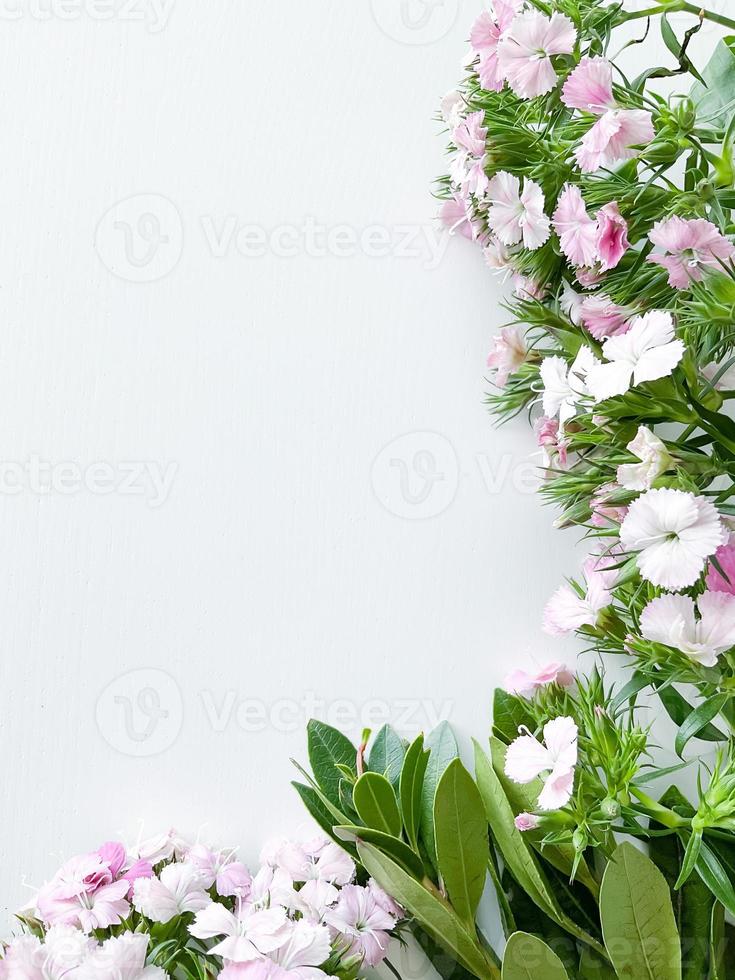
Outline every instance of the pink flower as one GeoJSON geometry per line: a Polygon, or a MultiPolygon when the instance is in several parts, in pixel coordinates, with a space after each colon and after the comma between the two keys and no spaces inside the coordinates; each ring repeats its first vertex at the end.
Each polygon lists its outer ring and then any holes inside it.
{"type": "Polygon", "coordinates": [[[603,271],[608,271],[616,267],[631,244],[627,238],[628,224],[620,212],[617,202],[613,201],[600,209],[597,213],[597,237],[596,248],[603,271]]]}
{"type": "Polygon", "coordinates": [[[160,967],[146,966],[149,938],[148,934],[128,932],[108,939],[100,946],[82,963],[77,972],[71,972],[69,976],[75,980],[99,980],[103,977],[107,980],[166,980],[166,974],[160,967]]]}
{"type": "Polygon", "coordinates": [[[535,10],[528,10],[515,17],[509,28],[498,44],[498,59],[500,71],[516,94],[522,98],[531,98],[550,92],[557,84],[557,75],[551,60],[552,55],[568,54],[573,51],[576,40],[576,33],[573,22],[563,14],[555,13],[549,18],[535,10]]]}
{"type": "Polygon", "coordinates": [[[440,105],[440,110],[443,120],[453,129],[460,124],[463,118],[466,105],[463,95],[459,92],[455,90],[448,93],[442,99],[440,105]]]}
{"type": "Polygon", "coordinates": [[[539,825],[540,821],[539,817],[529,813],[524,812],[519,814],[515,817],[514,823],[517,830],[524,832],[535,830],[539,825]]]}
{"type": "Polygon", "coordinates": [[[648,144],[654,137],[654,130],[651,112],[641,110],[609,109],[584,136],[580,146],[574,153],[583,172],[594,172],[601,168],[609,168],[619,162],[634,158],[637,154],[635,146],[648,144]]]}
{"type": "Polygon", "coordinates": [[[130,884],[124,880],[114,882],[109,863],[103,859],[99,853],[77,856],[64,864],[51,881],[40,889],[36,901],[38,917],[48,925],[59,924],[76,926],[86,932],[118,924],[131,910],[126,898],[130,884]]]}
{"type": "Polygon", "coordinates": [[[547,723],[543,730],[545,746],[529,733],[518,737],[508,748],[505,761],[505,774],[514,781],[523,784],[531,783],[543,773],[547,773],[538,801],[538,807],[543,810],[554,810],[563,807],[571,797],[574,780],[574,772],[577,761],[577,744],[578,728],[571,717],[558,717],[547,723]]]}
{"type": "Polygon", "coordinates": [[[452,138],[458,149],[451,167],[450,177],[453,183],[465,191],[481,197],[485,194],[489,181],[485,170],[487,129],[484,125],[484,112],[480,110],[468,115],[453,129],[452,138]]]}
{"type": "Polygon", "coordinates": [[[566,184],[562,192],[552,219],[554,228],[559,237],[562,251],[573,266],[593,266],[597,258],[598,227],[596,222],[588,215],[581,192],[577,186],[566,184]]]}
{"type": "Polygon", "coordinates": [[[693,281],[702,281],[704,268],[720,269],[722,263],[731,259],[735,253],[735,248],[719,231],[714,224],[704,219],[685,220],[675,215],[668,219],[656,223],[648,236],[652,243],[664,249],[667,255],[650,255],[648,261],[661,265],[669,272],[669,284],[676,289],[689,289],[693,281]]]}
{"type": "Polygon", "coordinates": [[[587,296],[582,301],[580,306],[579,317],[582,323],[593,337],[600,341],[606,338],[626,333],[630,326],[631,311],[614,303],[607,294],[601,293],[587,296]]]}
{"type": "Polygon", "coordinates": [[[617,483],[609,483],[600,487],[596,494],[592,498],[590,504],[592,514],[590,522],[594,527],[607,528],[621,524],[628,512],[629,507],[611,503],[611,499],[622,489],[617,483]]]}
{"type": "Polygon", "coordinates": [[[453,140],[458,147],[465,150],[473,157],[480,157],[485,153],[486,147],[487,127],[483,125],[484,121],[484,113],[481,109],[466,116],[453,131],[453,140]]]}
{"type": "Polygon", "coordinates": [[[224,897],[237,897],[243,900],[249,896],[252,883],[252,877],[245,865],[240,862],[233,861],[221,869],[217,876],[216,883],[217,893],[224,897]]]}
{"type": "Polygon", "coordinates": [[[499,273],[508,273],[512,268],[512,264],[511,253],[507,247],[492,237],[483,249],[483,252],[487,266],[494,272],[499,273]]]}
{"type": "Polygon", "coordinates": [[[636,491],[644,491],[649,490],[656,479],[672,466],[673,461],[666,448],[665,444],[646,426],[639,426],[636,436],[627,446],[628,451],[637,457],[641,462],[633,464],[621,464],[617,470],[617,481],[626,489],[636,491]]]}
{"type": "Polygon", "coordinates": [[[650,601],[641,614],[640,623],[642,635],[652,641],[677,649],[707,667],[715,667],[720,654],[735,646],[735,597],[727,593],[707,591],[698,597],[696,602],[689,596],[669,594],[662,595],[650,601]],[[700,617],[695,617],[695,608],[700,617]]]}
{"type": "Polygon", "coordinates": [[[731,534],[727,543],[719,547],[714,556],[717,563],[726,577],[722,575],[712,562],[710,562],[706,578],[707,590],[735,595],[735,535],[731,534]]]}
{"type": "Polygon", "coordinates": [[[353,942],[349,952],[363,956],[366,965],[375,966],[385,958],[390,940],[390,932],[396,924],[395,918],[379,904],[370,889],[354,885],[348,885],[342,888],[339,900],[335,907],[327,912],[325,918],[326,923],[353,942]]]}
{"type": "Polygon", "coordinates": [[[532,698],[538,689],[553,683],[566,687],[571,686],[574,682],[574,674],[564,665],[557,662],[552,662],[535,674],[531,674],[519,668],[507,676],[503,686],[507,692],[528,699],[532,698]]]}
{"type": "Polygon", "coordinates": [[[470,41],[473,50],[480,55],[478,74],[481,87],[490,91],[500,91],[504,83],[504,77],[498,65],[498,47],[501,37],[510,26],[523,0],[495,0],[494,13],[484,12],[477,18],[471,32],[470,41]]]}
{"type": "Polygon", "coordinates": [[[547,241],[550,233],[550,224],[548,216],[544,212],[544,197],[542,189],[535,181],[525,178],[522,193],[519,178],[505,171],[500,171],[489,181],[488,194],[491,203],[487,216],[488,225],[502,243],[506,245],[513,245],[522,241],[526,248],[533,250],[537,249],[547,241]]]}
{"type": "Polygon", "coordinates": [[[604,562],[598,557],[591,557],[584,564],[583,569],[587,592],[583,596],[572,585],[566,584],[560,587],[545,606],[543,617],[543,627],[545,632],[555,636],[561,636],[579,629],[584,626],[596,627],[600,611],[608,606],[612,600],[611,590],[615,580],[615,573],[611,573],[604,562]]]}
{"type": "Polygon", "coordinates": [[[331,884],[344,885],[352,881],[355,874],[355,865],[351,858],[336,844],[325,838],[320,838],[315,841],[303,843],[288,842],[277,852],[277,865],[290,876],[293,881],[302,882],[314,879],[327,881],[331,884]]]}
{"type": "Polygon", "coordinates": [[[514,292],[515,296],[522,300],[543,300],[547,294],[547,290],[545,286],[533,278],[517,273],[513,276],[514,292]]]}
{"type": "Polygon", "coordinates": [[[278,948],[288,939],[291,924],[283,907],[276,907],[259,910],[252,906],[239,903],[236,914],[220,903],[211,902],[196,912],[195,919],[189,930],[193,937],[205,940],[222,937],[221,941],[209,951],[213,954],[238,963],[258,959],[278,948]]]}
{"type": "Polygon", "coordinates": [[[478,236],[479,231],[477,225],[473,222],[470,202],[459,194],[455,194],[443,203],[440,212],[440,217],[443,223],[449,230],[451,235],[457,233],[470,240],[475,240],[478,236]]]}
{"type": "Polygon", "coordinates": [[[139,878],[134,884],[133,905],[140,913],[155,922],[166,923],[186,912],[195,912],[205,907],[211,900],[204,886],[204,881],[199,871],[195,866],[185,863],[176,863],[165,866],[158,877],[148,878],[139,878]]]}
{"type": "Polygon", "coordinates": [[[500,335],[493,338],[493,347],[487,359],[487,366],[497,372],[495,382],[498,387],[504,387],[510,375],[519,369],[526,360],[527,350],[523,333],[518,326],[514,325],[503,328],[500,335]]]}
{"type": "Polygon", "coordinates": [[[549,467],[556,457],[561,467],[566,466],[568,442],[560,437],[560,427],[558,419],[547,416],[541,416],[534,424],[538,444],[544,451],[544,466],[549,467]]]}
{"type": "MultiPolygon", "coordinates": [[[[288,971],[269,958],[240,963],[228,963],[218,975],[218,980],[304,980],[304,973],[298,970],[288,971]]],[[[318,977],[321,971],[309,970],[309,977],[318,977]]]]}
{"type": "Polygon", "coordinates": [[[88,956],[94,945],[92,940],[76,928],[69,926],[56,925],[51,927],[43,938],[43,942],[37,937],[29,935],[21,935],[10,942],[0,963],[0,976],[5,980],[61,980],[77,976],[76,970],[88,956]]]}
{"type": "Polygon", "coordinates": [[[568,77],[563,87],[561,99],[566,106],[595,114],[599,116],[604,115],[607,110],[615,108],[612,85],[612,64],[602,57],[584,57],[568,77]]]}

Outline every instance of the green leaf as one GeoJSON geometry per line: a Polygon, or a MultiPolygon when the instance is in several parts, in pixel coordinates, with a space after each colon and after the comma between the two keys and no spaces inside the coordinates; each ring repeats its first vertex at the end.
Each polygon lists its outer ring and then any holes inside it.
{"type": "Polygon", "coordinates": [[[336,842],[355,859],[357,855],[356,848],[352,845],[343,842],[333,833],[334,819],[330,811],[321,800],[317,792],[311,787],[293,780],[292,785],[298,793],[308,812],[326,834],[336,842]]]}
{"type": "MultiPolygon", "coordinates": [[[[719,903],[714,903],[712,907],[709,934],[709,980],[725,980],[726,974],[725,954],[726,950],[725,928],[724,907],[719,903]]],[[[695,980],[694,975],[691,980],[695,980]]]]}
{"type": "Polygon", "coordinates": [[[426,746],[430,753],[425,772],[422,790],[422,804],[421,830],[430,859],[435,867],[437,862],[433,819],[434,797],[440,779],[450,762],[459,755],[456,739],[452,730],[445,720],[431,732],[426,740],[426,746]]]}
{"type": "Polygon", "coordinates": [[[544,942],[534,936],[524,932],[515,932],[508,941],[503,959],[502,972],[502,980],[570,980],[561,960],[544,942]]]}
{"type": "Polygon", "coordinates": [[[473,980],[473,975],[449,952],[440,945],[415,919],[410,924],[411,931],[416,941],[421,948],[435,970],[443,980],[473,980]]]}
{"type": "Polygon", "coordinates": [[[434,823],[439,869],[451,902],[462,919],[470,926],[474,925],[475,916],[484,888],[489,849],[487,822],[482,799],[472,778],[459,759],[454,759],[446,769],[437,788],[434,805],[434,823]]]}
{"type": "Polygon", "coordinates": [[[585,948],[580,957],[578,974],[580,980],[616,980],[616,976],[615,972],[609,964],[588,948],[585,948]]]}
{"type": "Polygon", "coordinates": [[[394,787],[398,787],[400,775],[406,751],[404,742],[391,726],[386,724],[378,732],[370,750],[368,764],[370,770],[384,775],[394,787]]]}
{"type": "Polygon", "coordinates": [[[397,838],[372,828],[352,825],[342,825],[334,827],[334,832],[340,841],[346,841],[359,844],[363,842],[373,845],[401,867],[406,873],[420,881],[424,876],[424,870],[422,862],[418,857],[404,842],[397,838]]]}
{"type": "Polygon", "coordinates": [[[724,128],[728,124],[730,111],[729,104],[732,100],[732,94],[735,89],[735,38],[729,36],[722,39],[717,45],[710,61],[701,74],[707,86],[695,81],[690,93],[697,106],[697,111],[699,122],[707,117],[708,125],[724,128]]]}
{"type": "Polygon", "coordinates": [[[475,768],[477,785],[481,795],[493,837],[511,874],[538,907],[568,932],[594,948],[604,957],[606,952],[593,937],[562,911],[535,856],[514,824],[514,814],[490,761],[480,746],[475,742],[475,768]]]}
{"type": "Polygon", "coordinates": [[[434,940],[438,943],[466,969],[481,980],[501,980],[500,971],[478,941],[475,930],[469,930],[438,892],[415,880],[389,858],[369,843],[358,843],[358,849],[361,863],[378,884],[408,910],[434,940]]]}
{"type": "Polygon", "coordinates": [[[514,695],[512,695],[500,688],[495,689],[493,701],[493,731],[499,738],[507,744],[513,741],[518,735],[519,728],[524,725],[532,730],[535,726],[533,718],[523,700],[514,695]]]}
{"type": "Polygon", "coordinates": [[[359,778],[353,787],[353,803],[360,818],[367,826],[395,837],[401,837],[402,823],[394,790],[387,778],[379,773],[367,771],[359,778]]]}
{"type": "Polygon", "coordinates": [[[694,737],[706,727],[720,712],[730,697],[728,692],[715,695],[702,703],[692,712],[680,726],[675,738],[675,751],[681,757],[684,749],[689,740],[694,737]]]}
{"type": "Polygon", "coordinates": [[[696,867],[702,879],[712,892],[715,897],[731,915],[735,915],[735,893],[731,878],[721,860],[716,845],[711,846],[706,842],[701,842],[696,867]]]}
{"type": "Polygon", "coordinates": [[[343,775],[338,766],[345,766],[355,775],[356,749],[342,733],[320,721],[313,719],[307,724],[309,761],[316,781],[324,793],[334,805],[340,806],[339,788],[343,775]]]}
{"type": "Polygon", "coordinates": [[[605,944],[620,980],[681,980],[681,949],[667,883],[652,861],[627,842],[618,847],[606,868],[601,887],[600,910],[605,944]]]}
{"type": "MultiPolygon", "coordinates": [[[[692,705],[672,686],[657,686],[658,696],[671,719],[679,726],[683,725],[690,714],[694,712],[692,705]]],[[[719,742],[727,740],[724,734],[710,723],[698,732],[697,737],[702,740],[719,742]]]]}
{"type": "Polygon", "coordinates": [[[401,807],[403,822],[409,842],[415,851],[419,852],[419,835],[421,819],[421,806],[424,777],[429,758],[429,753],[423,749],[423,735],[419,735],[407,750],[400,776],[399,789],[401,807]]]}

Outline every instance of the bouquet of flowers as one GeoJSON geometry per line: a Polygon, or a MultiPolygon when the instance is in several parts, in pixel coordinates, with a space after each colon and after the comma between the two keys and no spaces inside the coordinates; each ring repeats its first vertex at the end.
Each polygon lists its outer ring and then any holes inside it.
{"type": "Polygon", "coordinates": [[[314,816],[413,917],[413,930],[444,976],[500,977],[504,980],[609,978],[714,980],[735,976],[735,937],[725,916],[735,917],[735,540],[734,532],[735,428],[726,403],[735,396],[735,37],[723,37],[705,66],[692,55],[693,40],[706,21],[735,29],[735,20],[680,0],[661,0],[645,6],[599,0],[496,0],[472,27],[465,79],[440,107],[451,138],[449,174],[439,182],[446,225],[479,245],[490,268],[512,279],[511,322],[495,340],[488,362],[496,388],[487,401],[500,421],[528,410],[544,460],[543,496],[560,507],[559,527],[579,526],[591,545],[580,575],[560,587],[544,610],[544,629],[553,636],[577,632],[599,663],[586,677],[554,662],[537,673],[515,671],[495,695],[491,744],[475,747],[474,776],[464,766],[447,725],[407,746],[396,733],[383,729],[368,750],[313,722],[309,732],[310,773],[298,789],[314,816]],[[677,727],[672,748],[682,761],[662,770],[642,709],[644,697],[656,699],[677,727]],[[489,875],[507,942],[494,951],[477,923],[477,908],[489,875]],[[670,57],[630,78],[622,66],[655,28],[659,31],[670,57]],[[660,781],[688,765],[699,768],[695,799],[660,781]],[[605,678],[605,665],[614,654],[630,678],[616,689],[605,678]],[[692,15],[687,29],[670,22],[674,12],[692,15]],[[712,747],[710,762],[702,761],[696,741],[712,747]]]}
{"type": "Polygon", "coordinates": [[[397,932],[404,912],[373,882],[356,883],[356,868],[352,859],[333,843],[321,836],[302,841],[274,840],[263,849],[261,869],[253,876],[232,850],[214,850],[202,844],[191,844],[172,831],[128,849],[119,842],[107,843],[94,852],[72,858],[43,886],[20,916],[28,931],[6,944],[0,964],[1,980],[228,980],[315,980],[326,976],[354,980],[365,965],[374,965],[385,959],[389,941],[397,932]]]}

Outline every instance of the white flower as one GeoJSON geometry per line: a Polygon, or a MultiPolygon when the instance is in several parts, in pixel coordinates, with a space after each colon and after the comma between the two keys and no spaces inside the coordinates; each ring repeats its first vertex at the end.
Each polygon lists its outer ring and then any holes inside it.
{"type": "Polygon", "coordinates": [[[653,311],[645,315],[635,318],[626,333],[608,338],[603,345],[603,355],[608,363],[597,364],[590,372],[587,381],[589,390],[597,402],[628,392],[632,382],[635,385],[669,376],[682,358],[685,350],[683,342],[675,338],[673,319],[670,313],[662,311],[653,311]]]}
{"type": "Polygon", "coordinates": [[[195,912],[206,907],[211,900],[204,887],[205,882],[199,870],[192,865],[185,863],[176,863],[165,866],[158,877],[136,879],[134,888],[133,903],[136,909],[152,921],[164,923],[185,912],[195,912]]]}
{"type": "Polygon", "coordinates": [[[487,191],[490,205],[487,215],[488,225],[500,242],[506,245],[513,245],[523,241],[524,246],[531,250],[537,249],[548,240],[550,233],[550,220],[544,212],[544,194],[539,184],[526,177],[521,193],[519,177],[501,170],[491,180],[487,191]]]}
{"type": "Polygon", "coordinates": [[[563,807],[571,797],[574,780],[574,771],[577,760],[577,741],[578,729],[573,719],[568,717],[558,717],[547,723],[543,730],[545,746],[529,733],[518,738],[508,747],[505,763],[505,773],[510,779],[522,784],[530,783],[544,772],[548,773],[544,778],[544,787],[538,799],[538,807],[543,810],[554,810],[563,807]]]}
{"type": "Polygon", "coordinates": [[[77,972],[73,972],[69,975],[77,980],[150,980],[166,980],[167,975],[162,968],[153,966],[146,967],[145,962],[148,948],[149,936],[144,933],[132,933],[128,932],[104,942],[82,965],[77,972]]]}
{"type": "Polygon", "coordinates": [[[730,358],[719,362],[712,362],[702,368],[702,374],[713,385],[716,390],[730,391],[735,390],[735,364],[729,364],[730,358]]]}
{"type": "Polygon", "coordinates": [[[673,461],[664,444],[650,429],[640,425],[636,437],[628,444],[627,449],[642,461],[637,464],[624,464],[618,467],[617,474],[617,481],[628,490],[643,491],[650,489],[654,481],[672,465],[673,461]]]}
{"type": "Polygon", "coordinates": [[[610,604],[612,597],[611,590],[617,577],[617,572],[606,567],[609,562],[594,555],[586,561],[583,568],[586,585],[586,592],[584,596],[580,596],[577,590],[568,584],[561,586],[548,602],[544,610],[543,623],[544,630],[551,635],[563,635],[578,629],[586,625],[596,627],[600,611],[610,604]]]}
{"type": "Polygon", "coordinates": [[[23,935],[11,940],[0,963],[0,977],[10,980],[63,980],[67,977],[77,976],[76,969],[84,960],[93,946],[93,940],[80,930],[72,926],[64,925],[55,925],[50,928],[42,941],[35,936],[23,935]]]}
{"type": "Polygon", "coordinates": [[[544,385],[543,400],[544,415],[551,418],[559,416],[561,426],[575,415],[577,403],[588,394],[586,380],[590,371],[599,363],[590,347],[582,346],[570,368],[562,356],[545,357],[540,366],[540,375],[544,385]]]}
{"type": "Polygon", "coordinates": [[[195,919],[189,930],[194,938],[207,939],[224,936],[223,940],[209,951],[213,954],[236,963],[260,959],[263,955],[271,952],[286,942],[290,934],[290,923],[287,918],[286,909],[280,906],[257,910],[251,905],[242,904],[237,915],[218,902],[211,902],[197,913],[195,919]]]}
{"type": "Polygon", "coordinates": [[[457,127],[462,120],[466,108],[466,104],[464,98],[460,92],[453,90],[446,94],[442,99],[440,105],[440,110],[443,120],[452,128],[457,127]]]}
{"type": "Polygon", "coordinates": [[[288,923],[286,941],[268,955],[286,970],[297,970],[301,968],[318,967],[329,958],[331,951],[331,943],[330,932],[326,925],[315,924],[302,920],[288,923]]]}
{"type": "Polygon", "coordinates": [[[735,645],[735,596],[722,592],[707,591],[698,598],[697,603],[700,619],[695,618],[695,603],[689,596],[677,595],[663,595],[650,601],[641,614],[640,624],[643,636],[650,640],[677,649],[708,667],[714,667],[720,654],[735,645]]]}
{"type": "Polygon", "coordinates": [[[672,488],[661,488],[648,491],[631,504],[620,530],[620,541],[627,552],[638,552],[637,563],[643,577],[657,586],[678,591],[694,584],[704,568],[705,560],[729,540],[727,532],[713,504],[703,497],[672,488]]]}

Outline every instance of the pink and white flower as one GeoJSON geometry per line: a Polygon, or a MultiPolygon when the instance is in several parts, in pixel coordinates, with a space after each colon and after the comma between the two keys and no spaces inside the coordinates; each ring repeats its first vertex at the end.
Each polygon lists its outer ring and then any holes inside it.
{"type": "Polygon", "coordinates": [[[727,532],[714,505],[704,497],[672,488],[660,488],[647,491],[631,504],[620,530],[621,544],[627,552],[637,552],[637,564],[644,579],[659,587],[679,591],[694,585],[704,569],[706,560],[727,542],[727,532]]]}
{"type": "Polygon", "coordinates": [[[540,818],[532,813],[523,812],[514,817],[514,824],[517,830],[524,832],[532,831],[538,828],[540,822],[540,818]]]}
{"type": "Polygon", "coordinates": [[[338,845],[321,836],[312,841],[299,843],[289,842],[279,849],[276,856],[277,866],[284,871],[295,881],[323,880],[335,885],[346,885],[354,879],[356,869],[354,862],[338,845]]]}
{"type": "Polygon", "coordinates": [[[552,220],[554,229],[559,237],[561,250],[573,266],[593,266],[598,258],[598,229],[597,222],[589,216],[580,189],[575,185],[567,184],[562,191],[552,220]]]}
{"type": "Polygon", "coordinates": [[[600,116],[617,106],[613,95],[612,64],[602,57],[584,57],[570,74],[563,86],[561,100],[568,108],[574,108],[600,116]]]}
{"type": "Polygon", "coordinates": [[[396,925],[396,920],[376,899],[375,894],[368,889],[355,885],[348,885],[342,888],[338,903],[326,913],[325,921],[348,939],[352,938],[350,952],[363,956],[366,963],[371,966],[375,966],[385,958],[390,940],[390,930],[396,925]]]}
{"type": "Polygon", "coordinates": [[[534,425],[537,441],[543,452],[543,464],[546,469],[555,463],[560,467],[565,467],[567,463],[568,441],[561,436],[559,419],[542,416],[535,421],[534,425]]]}
{"type": "Polygon", "coordinates": [[[606,293],[599,293],[584,297],[579,307],[579,319],[592,336],[598,341],[602,341],[610,337],[626,333],[629,328],[633,313],[629,310],[614,303],[606,293]]]}
{"type": "Polygon", "coordinates": [[[493,338],[493,347],[487,359],[487,367],[496,371],[495,382],[498,387],[504,387],[510,375],[516,372],[526,361],[528,352],[523,333],[519,326],[513,325],[502,329],[500,335],[493,338]]]}
{"type": "Polygon", "coordinates": [[[529,733],[520,736],[508,748],[505,761],[505,773],[510,779],[521,784],[530,783],[543,774],[544,785],[538,800],[538,807],[542,810],[556,810],[566,805],[571,797],[577,760],[577,744],[578,730],[573,718],[559,717],[548,722],[543,729],[544,745],[529,733]]]}
{"type": "Polygon", "coordinates": [[[445,95],[440,103],[440,111],[443,121],[453,129],[459,125],[464,117],[464,113],[466,109],[466,103],[464,97],[459,91],[453,90],[445,95]]]}
{"type": "Polygon", "coordinates": [[[627,446],[628,451],[637,457],[641,462],[634,464],[624,464],[619,466],[617,470],[617,479],[619,484],[626,489],[634,491],[644,491],[650,489],[654,481],[672,466],[673,461],[664,444],[647,426],[639,426],[636,436],[627,446]]]}
{"type": "Polygon", "coordinates": [[[533,98],[549,92],[557,85],[558,77],[551,59],[554,55],[569,54],[573,51],[576,40],[576,33],[573,22],[565,15],[555,12],[549,18],[536,10],[530,9],[517,15],[498,44],[498,57],[499,71],[516,94],[522,98],[533,98]]]}
{"type": "Polygon", "coordinates": [[[730,364],[731,357],[719,362],[712,362],[702,368],[702,374],[713,386],[717,391],[731,391],[735,390],[735,364],[730,364]]]}
{"type": "Polygon", "coordinates": [[[731,260],[735,254],[735,248],[719,231],[715,225],[704,219],[693,219],[687,220],[675,215],[668,219],[655,224],[648,237],[653,244],[665,250],[666,255],[655,254],[648,256],[648,261],[663,266],[669,273],[669,285],[680,290],[689,289],[693,282],[702,281],[705,269],[721,269],[723,264],[731,260]]]}
{"type": "Polygon", "coordinates": [[[521,669],[516,669],[506,677],[503,686],[508,693],[529,699],[533,697],[538,690],[551,684],[557,684],[563,687],[570,687],[575,681],[574,675],[566,665],[553,661],[534,674],[529,673],[521,669]]]}
{"type": "Polygon", "coordinates": [[[635,157],[638,153],[636,147],[650,143],[655,136],[651,113],[645,110],[629,109],[609,109],[583,137],[580,145],[574,153],[582,172],[592,173],[602,168],[610,168],[618,163],[635,157]]]}
{"type": "Polygon", "coordinates": [[[187,863],[174,863],[165,866],[158,877],[137,879],[134,887],[133,906],[143,915],[155,922],[166,923],[177,916],[189,912],[196,912],[206,907],[211,900],[205,887],[205,880],[197,867],[187,863]]]}
{"type": "Polygon", "coordinates": [[[612,201],[598,210],[596,217],[597,234],[596,247],[601,269],[607,271],[614,269],[619,264],[625,253],[631,247],[627,236],[628,228],[627,222],[621,213],[617,201],[612,201]]]}
{"type": "Polygon", "coordinates": [[[254,909],[251,905],[240,903],[236,913],[229,910],[225,905],[211,901],[197,912],[189,931],[196,938],[204,940],[225,937],[210,950],[212,954],[236,963],[259,959],[265,954],[271,953],[288,940],[291,930],[291,924],[288,919],[285,908],[276,906],[268,909],[254,909]]]}
{"type": "Polygon", "coordinates": [[[487,128],[484,124],[484,111],[478,110],[465,117],[453,130],[452,137],[458,148],[451,170],[452,183],[462,188],[464,193],[474,193],[478,198],[484,195],[488,187],[489,180],[485,171],[486,159],[486,146],[487,128]]]}
{"type": "Polygon", "coordinates": [[[107,940],[89,955],[76,972],[70,975],[75,980],[115,980],[166,980],[167,976],[162,968],[154,966],[145,966],[149,940],[148,934],[127,932],[107,940]]]}
{"type": "Polygon", "coordinates": [[[473,26],[470,36],[470,41],[473,51],[480,56],[478,72],[481,87],[489,91],[501,91],[505,80],[498,63],[498,47],[501,39],[510,26],[522,4],[522,0],[495,0],[492,12],[486,11],[480,14],[473,26]]]}
{"type": "Polygon", "coordinates": [[[130,907],[126,899],[131,883],[124,879],[114,881],[109,863],[97,853],[78,856],[65,863],[50,882],[41,888],[36,898],[37,916],[48,925],[60,924],[76,926],[86,932],[119,924],[129,913],[130,907]]]}
{"type": "Polygon", "coordinates": [[[669,594],[660,596],[650,601],[641,614],[640,623],[642,635],[650,640],[676,649],[707,667],[714,667],[720,654],[735,646],[735,596],[724,592],[707,591],[698,597],[696,603],[699,619],[695,614],[695,602],[690,596],[669,594]]]}
{"type": "Polygon", "coordinates": [[[591,368],[587,377],[587,386],[595,400],[599,402],[628,391],[632,384],[636,385],[668,376],[682,359],[685,350],[683,342],[675,338],[673,318],[669,311],[654,311],[634,319],[625,334],[607,338],[603,346],[603,353],[606,363],[598,364],[591,368]]]}
{"type": "Polygon", "coordinates": [[[87,935],[74,926],[56,925],[50,928],[42,940],[35,936],[25,935],[16,938],[11,941],[0,963],[0,977],[4,980],[61,980],[78,976],[74,971],[82,964],[95,944],[87,935]]]}
{"type": "Polygon", "coordinates": [[[584,595],[571,584],[562,585],[548,602],[544,610],[543,621],[544,631],[551,635],[562,636],[586,626],[596,627],[600,612],[612,602],[611,590],[614,585],[617,573],[609,569],[606,562],[598,556],[591,556],[583,565],[585,584],[584,595]]]}
{"type": "Polygon", "coordinates": [[[487,216],[488,225],[500,242],[505,245],[513,245],[522,241],[525,247],[531,250],[539,249],[548,239],[550,234],[550,221],[544,210],[544,195],[542,189],[535,181],[525,178],[522,191],[519,178],[505,171],[500,171],[490,180],[488,188],[488,197],[490,204],[487,216]]]}

